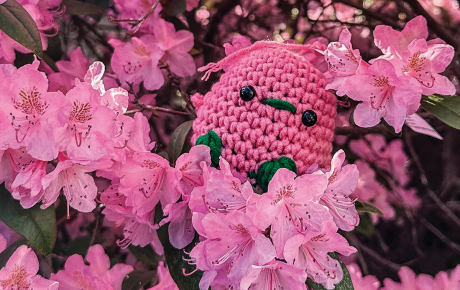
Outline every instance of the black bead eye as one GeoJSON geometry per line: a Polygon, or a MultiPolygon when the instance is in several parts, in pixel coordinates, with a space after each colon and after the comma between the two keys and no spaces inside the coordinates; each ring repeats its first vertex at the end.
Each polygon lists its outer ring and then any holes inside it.
{"type": "Polygon", "coordinates": [[[256,96],[256,92],[253,86],[245,86],[243,87],[242,87],[239,93],[240,96],[243,101],[250,101],[256,96]]]}
{"type": "Polygon", "coordinates": [[[302,115],[302,122],[305,126],[309,127],[314,126],[317,122],[317,117],[316,113],[312,110],[306,110],[302,115]]]}

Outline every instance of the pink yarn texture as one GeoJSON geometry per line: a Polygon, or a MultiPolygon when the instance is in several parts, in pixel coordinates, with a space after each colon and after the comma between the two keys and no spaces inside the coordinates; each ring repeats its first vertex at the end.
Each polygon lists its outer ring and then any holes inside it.
{"type": "Polygon", "coordinates": [[[232,168],[245,176],[249,173],[256,170],[261,163],[284,156],[293,159],[297,166],[298,174],[304,174],[309,167],[316,162],[320,168],[330,167],[331,155],[335,124],[336,108],[336,99],[334,94],[325,90],[326,82],[324,75],[303,57],[294,51],[283,48],[282,43],[276,47],[264,46],[259,43],[252,44],[260,46],[245,53],[233,57],[231,67],[226,67],[226,71],[219,80],[205,96],[196,94],[191,98],[197,110],[197,118],[193,123],[193,131],[192,142],[195,143],[198,137],[212,130],[219,136],[223,144],[222,157],[229,162],[232,168]],[[264,99],[279,99],[291,103],[297,109],[295,114],[262,103],[264,99]],[[313,110],[317,114],[318,122],[309,128],[302,123],[302,114],[307,110],[313,110]],[[243,101],[238,93],[243,86],[253,86],[256,92],[256,97],[250,101],[243,101]]]}

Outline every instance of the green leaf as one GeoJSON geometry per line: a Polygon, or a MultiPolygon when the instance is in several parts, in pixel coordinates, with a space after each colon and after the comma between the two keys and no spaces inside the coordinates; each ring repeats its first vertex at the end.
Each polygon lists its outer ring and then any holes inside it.
{"type": "Polygon", "coordinates": [[[151,246],[152,245],[148,245],[144,247],[130,245],[129,248],[130,252],[140,261],[147,265],[153,266],[153,267],[157,268],[159,264],[160,256],[155,252],[151,246]]]}
{"type": "Polygon", "coordinates": [[[53,250],[56,237],[56,219],[53,205],[44,210],[40,209],[38,204],[29,209],[25,209],[20,205],[19,201],[15,200],[2,184],[0,188],[0,219],[12,229],[26,238],[30,243],[34,247],[43,254],[48,254],[53,250]]]}
{"type": "MultiPolygon", "coordinates": [[[[339,262],[343,271],[343,279],[337,284],[335,284],[335,290],[354,290],[350,275],[345,265],[340,259],[337,255],[336,253],[329,253],[329,257],[330,256],[335,259],[339,262]]],[[[307,279],[307,284],[312,288],[315,290],[326,290],[326,288],[321,285],[316,283],[310,278],[307,279]]]]}
{"type": "Polygon", "coordinates": [[[105,14],[106,10],[96,5],[79,1],[75,0],[63,0],[61,4],[66,6],[65,14],[72,15],[98,15],[105,14]]]}
{"type": "Polygon", "coordinates": [[[355,206],[357,211],[372,213],[384,216],[384,214],[376,207],[370,204],[359,201],[355,201],[355,206]]]}
{"type": "Polygon", "coordinates": [[[429,96],[422,96],[421,105],[424,109],[448,125],[452,127],[460,130],[460,97],[457,95],[450,96],[436,95],[431,95],[429,96]]]}
{"type": "Polygon", "coordinates": [[[122,286],[122,290],[137,290],[141,289],[150,282],[151,282],[153,278],[156,274],[156,271],[140,270],[134,270],[127,275],[123,281],[122,286]]]}
{"type": "Polygon", "coordinates": [[[7,0],[6,2],[0,5],[0,29],[10,37],[36,54],[39,58],[43,58],[43,53],[42,44],[38,28],[35,22],[26,10],[15,0],[7,0]]]}
{"type": "MultiPolygon", "coordinates": [[[[182,250],[174,248],[169,242],[168,229],[169,223],[160,227],[157,231],[158,236],[164,248],[167,265],[171,276],[180,290],[194,290],[199,289],[199,283],[203,274],[203,272],[199,270],[188,276],[184,276],[182,271],[185,269],[186,273],[190,273],[196,269],[196,266],[190,265],[183,259],[184,251],[190,252],[199,240],[198,234],[195,235],[195,239],[187,246],[182,250]]],[[[155,210],[155,224],[159,221],[163,215],[160,204],[158,204],[155,210]]]]}
{"type": "Polygon", "coordinates": [[[168,0],[166,6],[167,4],[167,6],[163,8],[163,10],[167,16],[175,16],[184,12],[185,12],[186,6],[186,0],[168,0]]]}
{"type": "Polygon", "coordinates": [[[27,240],[23,238],[20,239],[13,243],[0,253],[0,269],[4,267],[11,256],[16,250],[19,246],[27,244],[27,240]]]}
{"type": "Polygon", "coordinates": [[[191,120],[185,122],[178,126],[171,136],[170,141],[168,145],[168,154],[169,160],[172,166],[175,166],[175,163],[177,159],[180,155],[184,146],[185,141],[187,136],[191,129],[193,121],[191,120]]]}
{"type": "Polygon", "coordinates": [[[355,228],[356,231],[363,234],[364,235],[369,238],[370,238],[374,235],[375,231],[375,228],[371,218],[370,214],[366,213],[361,215],[360,216],[360,223],[355,228]]]}

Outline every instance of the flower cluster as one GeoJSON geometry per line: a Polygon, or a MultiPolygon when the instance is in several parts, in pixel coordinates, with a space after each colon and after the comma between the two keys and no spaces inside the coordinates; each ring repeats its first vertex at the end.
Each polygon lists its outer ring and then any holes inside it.
{"type": "MultiPolygon", "coordinates": [[[[417,209],[421,201],[416,195],[416,189],[407,187],[410,177],[408,170],[408,158],[403,149],[403,144],[401,140],[394,140],[387,144],[385,139],[382,135],[367,134],[362,139],[350,141],[350,148],[354,154],[360,157],[355,163],[360,173],[360,178],[356,189],[352,196],[357,198],[361,201],[371,203],[381,210],[385,219],[393,219],[395,216],[395,211],[392,206],[393,205],[405,208],[417,209]],[[376,174],[385,180],[383,184],[376,180],[376,174]]],[[[378,216],[372,215],[373,222],[377,222],[378,216]]]]}
{"type": "Polygon", "coordinates": [[[336,90],[337,95],[342,96],[346,95],[352,99],[360,101],[353,114],[354,122],[360,127],[371,127],[376,125],[383,119],[394,128],[396,133],[400,132],[407,116],[415,113],[420,105],[421,96],[435,94],[451,95],[455,94],[455,87],[447,77],[440,75],[451,61],[454,55],[454,48],[446,44],[440,39],[427,40],[428,32],[426,21],[421,15],[406,23],[405,27],[401,32],[393,30],[391,27],[382,25],[376,27],[374,34],[375,44],[384,54],[366,63],[361,57],[359,50],[353,49],[351,45],[351,33],[345,28],[340,35],[339,41],[330,43],[324,53],[328,66],[328,73],[330,77],[330,82],[326,88],[336,90]]]}
{"type": "Polygon", "coordinates": [[[243,182],[231,173],[230,167],[224,159],[220,159],[220,170],[214,168],[202,161],[201,165],[204,185],[196,186],[191,192],[188,204],[191,212],[189,216],[195,229],[200,235],[201,242],[196,245],[190,253],[190,262],[204,272],[199,289],[207,289],[211,286],[233,287],[233,289],[248,289],[252,287],[259,289],[272,289],[277,287],[287,289],[306,289],[305,282],[307,277],[331,290],[342,279],[343,273],[338,261],[329,256],[328,252],[338,252],[344,255],[348,255],[357,251],[337,232],[338,228],[347,231],[352,230],[360,221],[353,201],[348,197],[354,190],[358,181],[358,172],[355,165],[343,165],[345,155],[342,150],[334,155],[330,170],[323,171],[312,168],[309,173],[299,176],[283,167],[277,171],[268,185],[268,191],[261,195],[255,193],[249,181],[243,182]]]}

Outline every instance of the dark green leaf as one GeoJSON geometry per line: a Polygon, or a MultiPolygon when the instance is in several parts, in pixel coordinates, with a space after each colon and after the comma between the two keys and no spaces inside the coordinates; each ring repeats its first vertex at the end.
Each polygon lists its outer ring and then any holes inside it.
{"type": "Polygon", "coordinates": [[[23,238],[20,239],[13,243],[0,253],[0,269],[4,267],[11,256],[16,250],[19,246],[24,245],[27,243],[27,240],[23,238]]]}
{"type": "Polygon", "coordinates": [[[0,5],[0,30],[16,41],[36,54],[39,58],[43,58],[42,41],[41,43],[40,33],[35,22],[26,10],[15,0],[7,0],[6,2],[0,5]]]}
{"type": "Polygon", "coordinates": [[[0,219],[12,229],[25,237],[31,244],[34,247],[43,254],[49,254],[53,249],[56,238],[56,219],[53,205],[44,210],[40,209],[39,204],[29,209],[25,209],[20,205],[19,201],[15,200],[2,184],[0,188],[0,219]]]}
{"type": "Polygon", "coordinates": [[[371,213],[378,214],[382,216],[384,216],[384,214],[376,207],[370,204],[359,201],[355,201],[355,206],[358,211],[371,213]]]}
{"type": "Polygon", "coordinates": [[[89,247],[90,246],[91,238],[90,236],[80,236],[82,237],[78,237],[71,241],[69,243],[63,250],[63,254],[67,256],[70,256],[74,254],[78,254],[84,257],[85,257],[89,247]]]}
{"type": "Polygon", "coordinates": [[[386,129],[392,134],[396,136],[401,137],[402,135],[402,131],[401,131],[398,133],[395,132],[395,128],[387,123],[384,119],[381,119],[381,124],[383,124],[386,129]]]}
{"type": "Polygon", "coordinates": [[[158,267],[160,256],[155,252],[151,246],[152,245],[148,245],[144,247],[130,245],[129,248],[130,251],[137,259],[145,264],[155,267],[155,268],[158,267]]]}
{"type": "Polygon", "coordinates": [[[59,69],[53,59],[45,52],[43,52],[43,61],[45,61],[45,63],[49,65],[51,69],[55,72],[59,72],[59,69]]]}
{"type": "MultiPolygon", "coordinates": [[[[329,253],[330,256],[335,259],[339,262],[343,271],[343,279],[337,284],[335,284],[335,290],[354,290],[350,275],[345,265],[340,259],[337,255],[336,253],[329,253]]],[[[315,290],[326,290],[326,288],[321,285],[314,282],[309,277],[307,280],[307,284],[312,288],[315,290]]]]}
{"type": "Polygon", "coordinates": [[[370,214],[366,213],[361,215],[360,216],[360,222],[356,228],[355,226],[355,230],[360,233],[364,234],[366,237],[370,238],[374,235],[375,231],[375,228],[371,218],[370,214]]]}
{"type": "Polygon", "coordinates": [[[175,16],[184,12],[185,12],[186,6],[186,0],[169,0],[166,5],[168,5],[163,8],[163,10],[167,16],[175,16]]]}
{"type": "Polygon", "coordinates": [[[134,270],[127,275],[123,281],[122,288],[122,290],[137,290],[141,289],[150,282],[151,282],[153,278],[156,274],[156,271],[138,270],[134,270]]]}
{"type": "Polygon", "coordinates": [[[432,95],[430,96],[422,96],[421,106],[427,111],[448,125],[452,127],[460,130],[460,97],[457,95],[450,96],[436,95],[432,95]]]}
{"type": "Polygon", "coordinates": [[[66,6],[65,14],[74,15],[97,15],[104,14],[106,10],[102,8],[93,4],[83,2],[75,0],[63,0],[61,4],[66,6]]]}
{"type": "MultiPolygon", "coordinates": [[[[194,290],[199,289],[199,283],[203,273],[202,271],[198,271],[188,276],[184,276],[182,271],[185,269],[186,273],[190,273],[196,269],[196,266],[190,265],[183,259],[184,251],[190,252],[198,241],[198,234],[196,234],[195,239],[187,246],[182,250],[177,249],[172,246],[169,241],[168,230],[169,223],[159,228],[157,231],[158,236],[164,248],[166,260],[170,274],[180,290],[194,290]]],[[[161,218],[163,214],[160,205],[158,205],[155,210],[155,222],[157,223],[161,218]]]]}
{"type": "Polygon", "coordinates": [[[184,146],[185,141],[187,136],[191,129],[192,125],[192,120],[185,122],[178,126],[171,136],[170,141],[168,145],[168,152],[169,160],[172,166],[175,166],[175,163],[177,159],[180,155],[184,146]]]}

